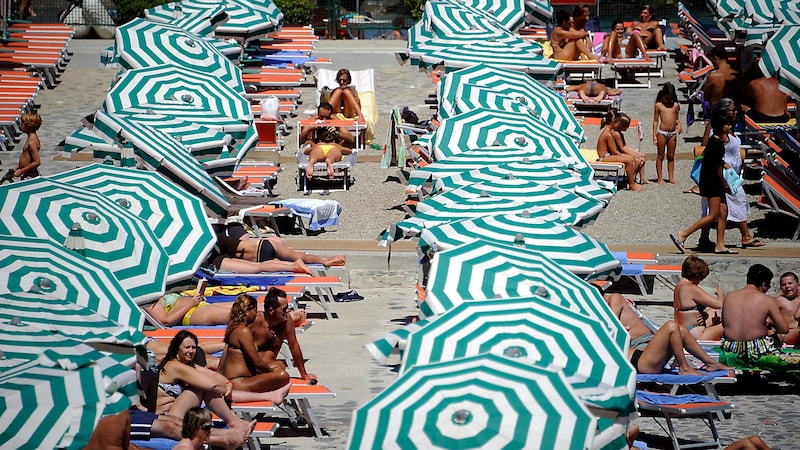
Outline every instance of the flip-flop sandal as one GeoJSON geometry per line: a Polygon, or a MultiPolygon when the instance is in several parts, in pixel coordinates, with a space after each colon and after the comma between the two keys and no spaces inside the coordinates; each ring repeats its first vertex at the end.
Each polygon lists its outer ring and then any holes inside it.
{"type": "Polygon", "coordinates": [[[694,194],[699,195],[699,191],[695,190],[690,188],[691,189],[686,189],[682,191],[685,194],[694,194]]]}
{"type": "Polygon", "coordinates": [[[725,255],[731,255],[738,254],[738,252],[729,248],[722,251],[714,251],[714,254],[725,255]]]}
{"type": "Polygon", "coordinates": [[[766,244],[758,239],[754,239],[754,240],[748,243],[742,243],[740,247],[744,249],[749,248],[755,248],[762,247],[766,246],[766,244]]]}
{"type": "Polygon", "coordinates": [[[684,243],[680,242],[673,234],[668,235],[671,239],[673,243],[681,254],[685,254],[685,247],[684,243]]]}

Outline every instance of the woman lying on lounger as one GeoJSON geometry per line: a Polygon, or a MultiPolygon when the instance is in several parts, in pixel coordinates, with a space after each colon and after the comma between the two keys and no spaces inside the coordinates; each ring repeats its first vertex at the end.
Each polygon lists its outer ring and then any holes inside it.
{"type": "Polygon", "coordinates": [[[325,162],[326,164],[328,178],[332,179],[334,175],[333,163],[343,160],[343,155],[352,154],[352,149],[343,146],[338,144],[339,137],[337,130],[321,129],[318,133],[319,142],[309,147],[305,147],[304,154],[309,155],[309,161],[305,176],[309,179],[313,178],[314,166],[317,162],[325,162]]]}
{"type": "Polygon", "coordinates": [[[251,274],[255,273],[283,271],[312,274],[311,270],[306,264],[321,264],[327,267],[332,266],[340,266],[346,264],[346,256],[342,254],[329,257],[324,257],[296,251],[287,245],[286,241],[278,237],[260,238],[251,237],[241,223],[231,223],[226,225],[218,224],[214,225],[217,238],[218,254],[212,258],[212,263],[215,268],[232,272],[251,274]]]}

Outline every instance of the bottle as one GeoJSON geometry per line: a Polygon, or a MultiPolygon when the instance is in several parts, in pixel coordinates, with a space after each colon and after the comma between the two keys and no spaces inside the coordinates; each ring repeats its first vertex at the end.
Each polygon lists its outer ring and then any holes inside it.
{"type": "Polygon", "coordinates": [[[146,350],[147,356],[147,370],[152,371],[150,372],[155,372],[157,371],[156,364],[156,353],[153,351],[149,349],[146,350]]]}

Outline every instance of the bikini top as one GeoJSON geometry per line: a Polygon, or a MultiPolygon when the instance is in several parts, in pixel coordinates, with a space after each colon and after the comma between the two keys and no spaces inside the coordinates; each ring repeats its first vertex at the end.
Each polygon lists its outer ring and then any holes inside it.
{"type": "Polygon", "coordinates": [[[176,398],[183,392],[184,388],[182,384],[178,384],[168,383],[159,382],[158,385],[165,393],[174,398],[176,398]]]}
{"type": "MultiPolygon", "coordinates": [[[[704,305],[699,304],[695,304],[695,305],[691,307],[685,308],[674,307],[674,311],[685,312],[694,311],[703,312],[707,307],[704,305]]],[[[684,284],[681,288],[681,292],[688,285],[684,284]]],[[[680,293],[679,291],[678,296],[680,299],[680,293]]]]}

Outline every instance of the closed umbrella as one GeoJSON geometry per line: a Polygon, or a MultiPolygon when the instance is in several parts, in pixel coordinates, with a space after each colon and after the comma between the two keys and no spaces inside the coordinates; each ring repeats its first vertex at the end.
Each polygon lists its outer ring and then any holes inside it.
{"type": "Polygon", "coordinates": [[[506,244],[522,244],[535,249],[543,255],[558,263],[561,267],[586,280],[617,279],[621,271],[620,263],[604,244],[570,227],[520,214],[485,216],[452,222],[424,229],[420,232],[419,251],[424,255],[450,249],[465,243],[477,240],[498,242],[506,244]]]}
{"type": "Polygon", "coordinates": [[[590,171],[579,151],[576,143],[563,133],[556,130],[540,119],[529,115],[520,115],[512,112],[484,109],[476,109],[443,120],[435,132],[432,141],[435,158],[438,160],[469,151],[471,149],[496,145],[503,146],[515,146],[521,149],[529,149],[542,152],[543,156],[554,157],[580,170],[590,171]]]}
{"type": "Polygon", "coordinates": [[[128,69],[137,69],[155,66],[172,65],[210,74],[222,81],[238,93],[244,93],[241,70],[230,60],[207,41],[177,26],[154,22],[139,18],[135,18],[130,21],[117,27],[115,33],[115,43],[120,65],[128,69]]]}
{"type": "Polygon", "coordinates": [[[196,159],[190,155],[177,139],[141,122],[130,120],[126,117],[97,111],[95,115],[95,133],[104,137],[107,142],[121,144],[120,156],[127,145],[131,146],[136,158],[136,167],[158,172],[176,183],[187,191],[200,197],[208,207],[218,214],[225,215],[230,204],[217,185],[196,159]]]}
{"type": "MultiPolygon", "coordinates": [[[[21,236],[0,235],[0,294],[12,294],[34,299],[38,295],[54,301],[67,301],[91,311],[129,329],[140,330],[144,319],[142,312],[108,267],[65,248],[61,244],[49,239],[21,236]]],[[[126,344],[127,337],[121,336],[122,341],[114,343],[126,344]]],[[[152,276],[157,279],[158,274],[152,276]]]]}
{"type": "Polygon", "coordinates": [[[636,372],[627,359],[626,352],[618,347],[600,322],[556,305],[538,301],[535,297],[465,302],[432,319],[425,325],[409,335],[403,355],[400,370],[401,375],[414,367],[489,353],[512,358],[560,371],[581,399],[590,407],[609,410],[624,414],[632,412],[636,386],[636,372]]]}
{"type": "Polygon", "coordinates": [[[437,252],[431,263],[427,284],[427,295],[421,307],[425,315],[442,313],[465,301],[521,297],[537,297],[546,302],[555,304],[595,319],[603,324],[620,349],[628,348],[628,335],[603,299],[599,291],[550,259],[529,247],[521,247],[485,241],[474,241],[443,251],[437,252]]]}
{"type": "Polygon", "coordinates": [[[199,5],[196,7],[191,7],[180,2],[171,2],[144,9],[144,17],[149,21],[169,24],[180,28],[198,36],[205,38],[211,42],[215,41],[223,42],[213,37],[215,28],[230,19],[227,14],[223,5],[218,5],[214,7],[204,7],[199,5]]]}
{"type": "Polygon", "coordinates": [[[215,244],[216,239],[201,202],[198,198],[189,194],[157,173],[126,168],[95,164],[59,174],[49,178],[81,188],[101,193],[132,213],[144,220],[156,236],[169,257],[170,263],[167,283],[171,289],[187,287],[192,278],[215,244]]]}
{"type": "Polygon", "coordinates": [[[443,118],[455,114],[458,101],[464,97],[461,91],[467,89],[471,85],[492,89],[502,94],[515,99],[525,99],[525,105],[536,112],[539,118],[549,124],[555,129],[561,131],[579,141],[584,141],[584,133],[582,127],[563,99],[556,92],[524,73],[479,62],[474,65],[446,74],[440,83],[439,94],[440,110],[443,118]]]}
{"type": "Polygon", "coordinates": [[[232,140],[231,136],[221,131],[204,126],[172,116],[157,114],[135,114],[125,116],[127,120],[143,123],[171,136],[180,142],[183,147],[197,160],[202,163],[213,161],[219,158],[230,158],[232,150],[230,146],[232,140]]]}
{"type": "MultiPolygon", "coordinates": [[[[130,297],[140,304],[156,299],[163,293],[169,261],[157,238],[144,221],[101,194],[43,178],[38,178],[0,187],[0,216],[5,218],[0,224],[0,234],[23,237],[51,239],[59,243],[67,243],[68,237],[78,238],[81,253],[94,262],[111,270],[130,297]]],[[[23,285],[23,289],[28,289],[31,285],[23,285]]]]}
{"type": "Polygon", "coordinates": [[[489,355],[413,367],[380,394],[354,411],[347,449],[385,448],[475,448],[584,449],[589,447],[597,422],[577,398],[575,393],[560,373],[512,359],[489,355]]]}
{"type": "Polygon", "coordinates": [[[514,31],[524,24],[525,8],[524,0],[469,0],[462,3],[463,4],[480,11],[490,16],[505,29],[510,31],[514,31]]]}
{"type": "Polygon", "coordinates": [[[271,0],[255,0],[251,1],[245,0],[226,0],[222,2],[215,0],[193,0],[179,2],[183,7],[194,8],[209,8],[223,5],[229,20],[219,24],[215,28],[215,36],[235,39],[245,45],[251,40],[265,37],[269,32],[277,30],[283,21],[283,14],[271,0]]]}
{"type": "Polygon", "coordinates": [[[800,53],[800,26],[782,25],[766,43],[764,47],[759,65],[763,72],[769,76],[773,76],[777,74],[780,90],[796,99],[800,97],[800,67],[797,63],[797,57],[800,53]]]}

